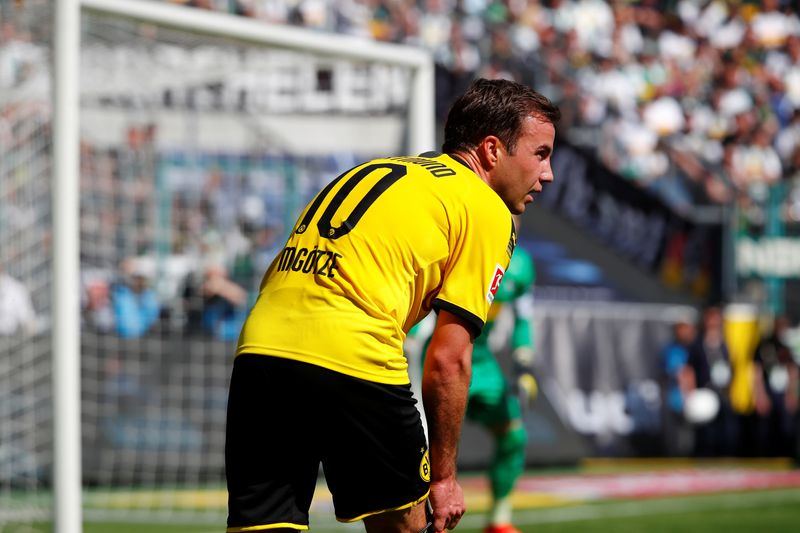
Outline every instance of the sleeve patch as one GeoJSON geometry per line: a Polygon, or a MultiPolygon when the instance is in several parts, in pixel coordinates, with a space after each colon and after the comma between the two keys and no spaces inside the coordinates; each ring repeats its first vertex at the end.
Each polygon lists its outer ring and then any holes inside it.
{"type": "Polygon", "coordinates": [[[496,267],[489,284],[489,290],[486,296],[488,302],[490,305],[493,301],[498,291],[500,284],[505,273],[505,271],[500,264],[496,264],[496,267]]]}

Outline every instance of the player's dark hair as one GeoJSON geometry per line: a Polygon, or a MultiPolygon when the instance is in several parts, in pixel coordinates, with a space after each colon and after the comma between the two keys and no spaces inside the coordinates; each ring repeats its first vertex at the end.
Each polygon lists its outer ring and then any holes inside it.
{"type": "Polygon", "coordinates": [[[449,112],[445,123],[443,152],[465,151],[476,148],[485,137],[493,134],[502,141],[509,153],[513,153],[522,128],[523,119],[531,115],[554,125],[559,121],[561,114],[557,106],[544,96],[527,86],[509,80],[499,80],[477,79],[470,86],[466,92],[455,101],[449,112]]]}

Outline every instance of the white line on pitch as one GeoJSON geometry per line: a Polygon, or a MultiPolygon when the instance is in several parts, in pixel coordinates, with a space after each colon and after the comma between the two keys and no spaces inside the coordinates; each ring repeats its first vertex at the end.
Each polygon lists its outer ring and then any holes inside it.
{"type": "MultiPolygon", "coordinates": [[[[789,503],[800,502],[800,491],[784,492],[740,492],[723,494],[703,495],[687,498],[670,498],[655,500],[640,500],[615,503],[568,506],[556,508],[532,510],[520,510],[514,512],[514,525],[530,525],[542,523],[553,523],[619,517],[628,517],[661,514],[675,514],[696,511],[756,507],[769,503],[789,503]]],[[[469,527],[479,527],[484,524],[485,518],[483,514],[471,515],[467,514],[459,524],[469,527]]]]}

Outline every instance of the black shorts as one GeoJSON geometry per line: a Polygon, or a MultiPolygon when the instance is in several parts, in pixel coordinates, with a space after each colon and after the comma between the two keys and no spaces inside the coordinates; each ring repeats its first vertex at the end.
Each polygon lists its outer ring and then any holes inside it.
{"type": "Polygon", "coordinates": [[[409,385],[385,385],[362,380],[317,366],[277,357],[243,354],[235,359],[229,395],[226,436],[226,470],[229,499],[228,533],[283,527],[307,530],[309,521],[308,514],[321,462],[333,500],[337,519],[346,522],[355,521],[373,514],[410,507],[425,499],[429,491],[429,464],[427,445],[419,413],[409,385]]]}

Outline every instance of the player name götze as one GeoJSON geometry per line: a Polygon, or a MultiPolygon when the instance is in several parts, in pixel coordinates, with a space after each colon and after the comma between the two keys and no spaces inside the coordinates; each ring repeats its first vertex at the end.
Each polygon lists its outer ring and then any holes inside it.
{"type": "MultiPolygon", "coordinates": [[[[320,237],[333,241],[349,233],[357,224],[368,208],[395,182],[407,175],[407,166],[392,162],[372,162],[343,173],[324,188],[309,207],[294,233],[299,234],[305,233],[318,210],[327,202],[317,224],[320,237]],[[332,226],[333,218],[345,198],[352,193],[357,184],[374,175],[377,180],[339,226],[332,226]],[[341,182],[341,186],[332,199],[328,200],[329,192],[341,182]]],[[[294,246],[285,246],[277,259],[277,272],[298,272],[334,278],[342,255],[336,252],[320,249],[316,246],[312,249],[294,246]]],[[[391,161],[420,165],[437,178],[455,175],[456,171],[437,161],[423,157],[394,157],[391,161]]]]}
{"type": "Polygon", "coordinates": [[[333,278],[335,277],[335,271],[338,269],[337,262],[343,255],[330,251],[318,249],[316,246],[310,250],[304,247],[287,246],[281,252],[277,260],[277,271],[288,271],[301,272],[305,274],[311,274],[333,278]]]}

